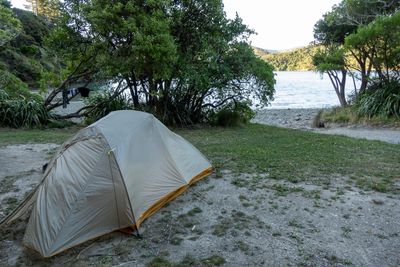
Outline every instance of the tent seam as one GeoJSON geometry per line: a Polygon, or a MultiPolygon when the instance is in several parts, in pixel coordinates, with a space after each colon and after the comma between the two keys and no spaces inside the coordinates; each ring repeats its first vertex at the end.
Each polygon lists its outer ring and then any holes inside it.
{"type": "MultiPolygon", "coordinates": [[[[129,205],[131,212],[131,213],[133,217],[135,225],[136,223],[136,219],[133,210],[129,194],[128,193],[124,177],[120,169],[117,158],[116,158],[114,153],[112,152],[111,154],[115,160],[117,169],[121,177],[121,179],[123,183],[126,195],[128,199],[129,205]]],[[[96,127],[97,132],[98,130],[99,135],[101,135],[106,144],[110,152],[111,148],[111,147],[107,139],[98,127],[96,127]]]]}
{"type": "MultiPolygon", "coordinates": [[[[74,200],[74,205],[69,209],[68,216],[64,216],[67,218],[69,217],[72,211],[73,211],[78,200],[82,198],[82,193],[88,188],[89,184],[89,182],[87,182],[84,188],[80,191],[79,195],[80,196],[75,199],[74,200]]],[[[59,236],[57,235],[56,234],[56,238],[51,242],[56,243],[57,240],[59,236]]],[[[61,224],[63,225],[59,228],[62,229],[65,224],[67,220],[67,219],[61,224]]],[[[101,158],[102,155],[100,153],[98,157],[97,158],[97,159],[101,158]]],[[[97,138],[99,138],[98,136],[97,138]]],[[[94,137],[93,139],[95,139],[94,137]]]]}

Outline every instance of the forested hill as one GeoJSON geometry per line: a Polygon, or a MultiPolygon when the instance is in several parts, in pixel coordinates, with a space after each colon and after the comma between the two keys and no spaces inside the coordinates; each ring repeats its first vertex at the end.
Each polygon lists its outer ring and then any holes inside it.
{"type": "Polygon", "coordinates": [[[45,48],[44,43],[44,39],[48,34],[50,30],[50,26],[43,17],[34,15],[32,12],[14,8],[12,10],[13,14],[21,23],[22,29],[18,36],[9,43],[3,46],[0,46],[0,76],[4,79],[8,80],[15,85],[18,80],[32,88],[36,88],[39,87],[39,82],[45,72],[50,71],[54,71],[58,69],[60,64],[56,57],[45,48]]]}
{"type": "Polygon", "coordinates": [[[273,65],[274,69],[277,71],[299,71],[314,70],[315,68],[312,63],[312,57],[315,53],[318,47],[314,46],[309,46],[305,47],[299,48],[293,50],[279,51],[277,52],[259,48],[253,47],[256,54],[266,61],[273,65]]]}

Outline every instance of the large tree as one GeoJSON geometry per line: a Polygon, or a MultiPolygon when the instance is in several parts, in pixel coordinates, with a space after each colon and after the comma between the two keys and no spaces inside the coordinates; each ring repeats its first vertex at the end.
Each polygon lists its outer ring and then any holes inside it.
{"type": "Polygon", "coordinates": [[[391,16],[385,16],[379,17],[368,25],[359,27],[356,33],[354,33],[346,37],[345,46],[349,51],[358,51],[362,50],[366,52],[368,62],[373,68],[380,80],[384,82],[390,82],[390,80],[400,78],[399,71],[400,73],[400,12],[399,12],[391,16]]]}
{"type": "Polygon", "coordinates": [[[171,123],[187,124],[200,121],[208,109],[214,109],[239,101],[256,97],[262,104],[266,105],[273,95],[274,78],[271,66],[256,57],[247,42],[248,35],[254,33],[244,25],[239,17],[232,20],[226,18],[221,0],[209,0],[205,1],[195,0],[141,0],[109,1],[104,0],[78,1],[67,0],[63,2],[62,13],[51,42],[71,63],[74,74],[87,73],[89,79],[114,80],[122,83],[128,88],[135,107],[151,111],[165,121],[171,123]],[[82,70],[76,71],[77,66],[82,70]]]}
{"type": "MultiPolygon", "coordinates": [[[[339,51],[346,42],[345,49],[343,64],[339,69],[337,64],[331,64],[327,61],[325,65],[321,57],[317,58],[314,62],[322,64],[320,70],[325,68],[325,71],[331,79],[336,79],[330,74],[335,73],[339,70],[344,74],[344,69],[347,69],[346,73],[352,75],[352,77],[360,80],[360,87],[354,91],[355,95],[364,92],[368,85],[373,68],[373,61],[371,59],[378,48],[374,42],[370,42],[367,46],[365,42],[366,39],[361,38],[361,34],[356,34],[359,27],[365,27],[380,16],[386,16],[396,13],[400,7],[400,1],[392,0],[343,0],[342,2],[334,6],[331,11],[325,14],[314,26],[314,37],[317,42],[329,48],[325,51],[339,51]],[[327,65],[337,69],[326,70],[327,65]],[[375,48],[370,47],[371,45],[375,48]]],[[[335,58],[335,54],[325,57],[327,60],[335,58]]],[[[344,101],[339,97],[340,101],[343,106],[344,101]]],[[[345,84],[338,86],[344,88],[345,84]]],[[[346,80],[342,78],[344,84],[346,80]]]]}

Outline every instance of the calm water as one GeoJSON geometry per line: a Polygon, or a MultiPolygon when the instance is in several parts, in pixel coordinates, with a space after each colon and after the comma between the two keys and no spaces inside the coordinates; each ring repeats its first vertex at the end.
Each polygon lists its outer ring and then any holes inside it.
{"type": "Polygon", "coordinates": [[[321,80],[321,75],[315,72],[307,71],[302,72],[275,72],[277,82],[275,86],[276,92],[274,97],[275,99],[267,109],[302,108],[324,108],[338,106],[339,104],[336,94],[327,75],[324,75],[321,80]]]}

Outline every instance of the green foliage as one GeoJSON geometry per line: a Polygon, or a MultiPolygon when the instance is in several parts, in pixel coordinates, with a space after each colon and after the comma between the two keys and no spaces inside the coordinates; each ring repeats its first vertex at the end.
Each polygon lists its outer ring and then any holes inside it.
{"type": "Polygon", "coordinates": [[[50,24],[46,21],[44,17],[35,15],[34,13],[25,10],[14,8],[13,12],[17,18],[21,21],[23,31],[19,37],[18,42],[22,42],[24,45],[28,44],[42,44],[47,35],[48,35],[51,28],[50,24]]]}
{"type": "Polygon", "coordinates": [[[224,127],[233,127],[242,125],[248,123],[255,116],[255,112],[251,108],[248,102],[236,102],[228,104],[217,112],[212,114],[210,120],[211,118],[211,124],[224,127]]]}
{"type": "Polygon", "coordinates": [[[385,98],[387,91],[363,94],[371,81],[372,72],[376,73],[376,78],[382,89],[386,87],[385,82],[391,89],[390,81],[397,81],[400,77],[400,15],[399,11],[400,7],[400,1],[383,0],[379,1],[373,0],[342,0],[339,4],[334,6],[331,11],[327,13],[314,25],[314,35],[317,42],[326,46],[325,52],[318,52],[313,61],[318,71],[328,73],[342,106],[347,105],[345,95],[346,75],[350,73],[352,77],[360,80],[359,88],[355,88],[355,98],[363,97],[359,107],[360,115],[368,115],[377,114],[379,109],[381,114],[393,114],[393,110],[389,112],[389,106],[396,106],[395,97],[389,100],[385,98]],[[379,105],[387,105],[384,113],[376,101],[385,101],[379,105]],[[338,70],[341,70],[341,75],[338,75],[338,70]],[[371,109],[369,114],[367,108],[371,109]]]}
{"type": "Polygon", "coordinates": [[[388,117],[384,115],[378,115],[372,116],[362,115],[359,113],[357,105],[352,106],[344,107],[338,107],[328,110],[324,110],[321,115],[318,121],[324,123],[324,124],[328,123],[351,124],[358,124],[376,126],[381,126],[400,127],[400,118],[392,117],[388,117]]]}
{"type": "Polygon", "coordinates": [[[85,100],[87,106],[92,106],[89,111],[85,116],[86,123],[89,124],[93,123],[98,120],[107,115],[112,111],[132,109],[132,105],[128,99],[125,96],[121,95],[114,97],[114,92],[110,90],[105,91],[91,95],[88,99],[85,100]]]}
{"type": "Polygon", "coordinates": [[[127,85],[134,106],[152,112],[165,123],[174,124],[189,124],[204,121],[206,112],[219,107],[229,99],[237,101],[249,99],[254,96],[259,99],[262,105],[267,104],[273,95],[275,82],[271,66],[255,56],[251,48],[246,42],[252,31],[247,28],[239,17],[231,20],[226,17],[221,0],[140,1],[136,0],[111,2],[103,0],[80,2],[70,0],[63,2],[62,12],[50,39],[50,43],[71,63],[70,71],[80,64],[82,58],[92,78],[103,80],[115,79],[127,85]]]}
{"type": "Polygon", "coordinates": [[[239,113],[231,110],[226,109],[222,109],[215,114],[215,122],[214,124],[219,126],[226,127],[231,127],[238,126],[240,125],[242,121],[239,113]]]}
{"type": "Polygon", "coordinates": [[[11,98],[25,97],[29,97],[31,95],[26,84],[22,82],[19,78],[7,71],[3,70],[0,69],[0,90],[5,92],[11,98]]]}
{"type": "MultiPolygon", "coordinates": [[[[20,23],[20,30],[18,36],[1,47],[0,52],[0,69],[12,75],[16,76],[19,80],[27,85],[31,87],[38,87],[43,72],[58,72],[60,65],[57,57],[47,49],[44,47],[43,40],[48,34],[50,27],[48,23],[42,18],[35,15],[31,12],[18,9],[12,9],[12,14],[20,23]]],[[[20,86],[20,84],[14,86],[20,86]]]]}
{"type": "Polygon", "coordinates": [[[324,17],[315,23],[314,28],[314,37],[317,42],[324,45],[340,45],[344,43],[345,38],[348,34],[353,32],[357,29],[357,25],[354,25],[340,22],[340,18],[342,17],[341,11],[337,5],[332,10],[332,11],[327,13],[322,16],[324,17]]]}
{"type": "Polygon", "coordinates": [[[0,48],[15,38],[20,34],[21,30],[21,23],[18,19],[14,17],[12,10],[10,8],[0,4],[0,48]]]}
{"type": "Polygon", "coordinates": [[[321,115],[320,121],[324,122],[339,123],[356,123],[358,120],[358,115],[354,111],[352,107],[337,107],[332,109],[323,111],[321,115]]]}
{"type": "Polygon", "coordinates": [[[372,64],[380,80],[388,81],[392,79],[398,79],[400,75],[399,69],[400,65],[400,12],[395,14],[390,16],[381,16],[369,24],[358,28],[357,32],[346,37],[345,45],[349,50],[353,50],[357,49],[365,51],[369,60],[372,64]]]}
{"type": "Polygon", "coordinates": [[[386,83],[380,81],[376,81],[371,84],[365,92],[360,95],[356,102],[356,110],[360,115],[365,116],[371,117],[376,116],[395,117],[400,118],[400,80],[393,80],[386,83]]]}
{"type": "Polygon", "coordinates": [[[52,116],[47,110],[42,102],[37,101],[33,99],[26,98],[18,99],[12,99],[4,90],[0,90],[0,125],[4,127],[12,127],[14,128],[39,126],[45,124],[52,116]]]}
{"type": "Polygon", "coordinates": [[[345,52],[343,48],[335,46],[330,46],[324,49],[319,49],[313,57],[313,63],[315,66],[317,71],[321,73],[324,73],[328,71],[336,70],[340,70],[344,68],[345,68],[345,52]]]}

